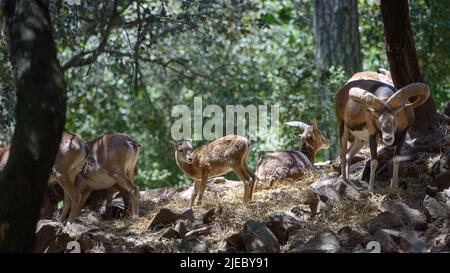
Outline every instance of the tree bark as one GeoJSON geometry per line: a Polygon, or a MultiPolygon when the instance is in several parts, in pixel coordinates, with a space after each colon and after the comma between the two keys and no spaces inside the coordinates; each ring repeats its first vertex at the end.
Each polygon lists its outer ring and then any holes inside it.
{"type": "Polygon", "coordinates": [[[341,66],[349,76],[356,72],[361,71],[362,67],[362,59],[360,49],[360,40],[358,28],[358,12],[356,0],[315,0],[314,25],[314,30],[316,66],[319,76],[328,75],[331,66],[341,66]]]}
{"type": "MultiPolygon", "coordinates": [[[[384,30],[386,42],[386,52],[393,81],[396,88],[400,88],[414,82],[424,82],[424,77],[420,68],[413,39],[413,34],[410,22],[408,4],[408,0],[381,0],[381,12],[384,25],[384,30]]],[[[422,106],[414,108],[415,118],[416,120],[410,129],[410,133],[416,136],[428,134],[432,130],[436,129],[438,125],[438,121],[435,102],[431,96],[422,106]]]]}
{"type": "Polygon", "coordinates": [[[327,110],[319,121],[320,128],[323,128],[323,133],[329,136],[332,144],[329,149],[324,151],[324,159],[329,159],[334,157],[338,151],[337,140],[335,136],[335,125],[334,114],[332,104],[332,97],[336,87],[329,84],[330,80],[330,70],[332,66],[341,67],[344,71],[347,78],[356,72],[361,71],[362,67],[362,58],[360,48],[360,40],[358,28],[359,21],[358,17],[357,0],[316,0],[314,8],[314,30],[315,52],[315,59],[317,75],[317,84],[320,96],[318,105],[322,109],[327,110]]]}
{"type": "Polygon", "coordinates": [[[11,152],[9,160],[0,176],[0,252],[31,252],[34,248],[34,235],[44,192],[51,168],[54,162],[65,122],[65,109],[66,103],[63,76],[57,58],[48,8],[48,0],[7,0],[3,3],[6,34],[17,94],[16,117],[17,125],[13,136],[11,152]]]}

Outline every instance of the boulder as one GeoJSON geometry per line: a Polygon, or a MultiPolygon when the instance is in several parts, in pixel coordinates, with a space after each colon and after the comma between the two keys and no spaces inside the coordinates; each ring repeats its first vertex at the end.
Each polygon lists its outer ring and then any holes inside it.
{"type": "Polygon", "coordinates": [[[438,235],[431,240],[430,247],[430,251],[433,252],[450,252],[450,234],[446,233],[444,233],[438,235]]]}
{"type": "Polygon", "coordinates": [[[185,253],[209,253],[208,248],[205,243],[199,240],[196,236],[192,235],[190,236],[185,236],[182,240],[178,248],[179,251],[185,253]]]}
{"type": "Polygon", "coordinates": [[[191,226],[191,225],[190,221],[186,220],[178,220],[175,226],[175,231],[181,236],[179,237],[184,237],[188,230],[191,226]]]}
{"type": "MultiPolygon", "coordinates": [[[[74,241],[75,241],[75,239],[71,237],[68,233],[64,232],[60,233],[59,233],[53,242],[51,242],[47,250],[46,249],[46,253],[57,253],[70,252],[69,246],[69,242],[74,241]]],[[[74,251],[76,252],[74,253],[82,251],[80,250],[82,249],[78,248],[74,251]]],[[[77,241],[73,243],[77,244],[77,241]]]]}
{"type": "Polygon", "coordinates": [[[300,221],[305,222],[310,220],[312,216],[311,213],[311,212],[305,210],[299,207],[294,207],[291,211],[300,221]]]}
{"type": "Polygon", "coordinates": [[[173,228],[172,229],[171,227],[167,229],[161,236],[161,238],[172,239],[177,239],[181,238],[180,234],[173,228]]]}
{"type": "Polygon", "coordinates": [[[183,209],[180,213],[180,217],[183,219],[188,220],[192,222],[195,222],[195,216],[193,210],[190,208],[185,208],[187,209],[183,209]]]}
{"type": "Polygon", "coordinates": [[[240,234],[243,239],[244,244],[246,252],[251,253],[276,253],[280,252],[280,245],[277,238],[267,226],[260,222],[252,220],[249,220],[244,226],[240,234]]]}
{"type": "MultiPolygon", "coordinates": [[[[387,200],[381,204],[380,209],[383,212],[389,212],[396,215],[402,224],[406,226],[409,226],[417,230],[424,230],[427,226],[426,219],[421,213],[421,212],[415,209],[411,208],[407,205],[403,203],[390,200],[387,200]]],[[[394,228],[392,227],[383,227],[386,228],[394,228]]]]}
{"type": "Polygon", "coordinates": [[[450,171],[446,171],[448,172],[441,173],[435,177],[435,183],[439,191],[442,191],[449,188],[450,186],[450,171]]]}
{"type": "Polygon", "coordinates": [[[89,225],[95,224],[101,221],[102,217],[100,213],[90,210],[83,210],[77,220],[84,224],[89,225]]]}
{"type": "Polygon", "coordinates": [[[240,233],[237,233],[230,236],[225,239],[226,245],[225,247],[227,252],[240,252],[245,250],[245,244],[243,239],[240,233]]]}
{"type": "Polygon", "coordinates": [[[347,182],[343,180],[336,174],[334,175],[328,175],[315,182],[309,186],[309,190],[315,194],[316,194],[319,200],[324,203],[328,206],[332,206],[336,202],[340,201],[344,198],[355,198],[360,196],[361,194],[367,187],[364,182],[356,181],[349,181],[347,182]]]}
{"type": "Polygon", "coordinates": [[[171,224],[175,223],[176,220],[180,219],[180,214],[174,212],[167,208],[161,208],[159,212],[156,214],[151,223],[149,227],[150,230],[156,230],[164,227],[171,224]]]}
{"type": "Polygon", "coordinates": [[[359,246],[365,246],[369,241],[368,236],[367,234],[363,234],[356,231],[347,226],[345,226],[339,230],[337,234],[338,236],[340,245],[345,248],[349,249],[353,249],[359,246]]]}
{"type": "Polygon", "coordinates": [[[163,188],[148,189],[144,191],[140,191],[140,194],[141,200],[148,200],[152,199],[157,201],[161,199],[173,196],[177,191],[177,189],[172,187],[161,187],[163,188]]]}
{"type": "Polygon", "coordinates": [[[398,217],[394,214],[386,211],[381,213],[374,218],[363,223],[362,226],[364,228],[371,234],[375,234],[378,229],[395,229],[401,227],[402,225],[398,217]]]}
{"type": "Polygon", "coordinates": [[[124,206],[123,199],[121,198],[117,198],[112,200],[111,205],[106,208],[105,211],[102,216],[105,220],[117,219],[121,219],[126,217],[128,216],[128,212],[126,208],[124,206]]]}
{"type": "Polygon", "coordinates": [[[429,196],[430,195],[426,195],[423,201],[423,205],[425,208],[425,213],[427,217],[430,221],[435,220],[441,218],[447,218],[449,213],[449,208],[444,204],[443,204],[434,198],[429,196]]]}
{"type": "Polygon", "coordinates": [[[301,227],[301,222],[299,218],[293,213],[289,212],[284,212],[269,216],[269,220],[266,224],[267,226],[273,233],[278,239],[281,244],[285,244],[287,241],[289,236],[301,227]]]}
{"type": "Polygon", "coordinates": [[[81,251],[84,253],[89,252],[94,248],[95,244],[95,239],[94,239],[92,234],[90,233],[83,233],[78,241],[80,245],[81,251]]]}
{"type": "Polygon", "coordinates": [[[426,244],[422,238],[420,238],[421,233],[417,231],[404,227],[399,230],[381,229],[377,230],[374,236],[376,240],[380,243],[382,252],[389,252],[412,253],[422,253],[427,251],[426,244]]]}
{"type": "Polygon", "coordinates": [[[409,253],[422,253],[427,252],[426,244],[424,240],[421,238],[421,234],[417,231],[407,228],[403,228],[401,229],[400,230],[399,241],[399,245],[402,250],[403,251],[409,253]]]}
{"type": "Polygon", "coordinates": [[[36,231],[35,248],[35,252],[41,253],[45,252],[48,247],[50,243],[56,239],[57,235],[63,231],[63,227],[61,223],[59,222],[54,221],[50,220],[40,220],[37,224],[36,231]]]}
{"type": "Polygon", "coordinates": [[[210,209],[202,216],[202,220],[203,224],[208,224],[212,223],[215,217],[222,212],[222,208],[220,207],[215,207],[210,209]]]}
{"type": "Polygon", "coordinates": [[[338,238],[334,232],[328,231],[330,232],[323,232],[318,234],[307,242],[307,243],[294,246],[294,247],[289,250],[290,253],[334,253],[341,252],[341,246],[339,242],[338,238]]]}
{"type": "Polygon", "coordinates": [[[398,244],[400,232],[395,230],[387,229],[377,229],[374,235],[375,239],[378,243],[380,243],[381,248],[381,252],[391,252],[389,253],[396,252],[394,253],[402,252],[399,245],[398,244]]]}

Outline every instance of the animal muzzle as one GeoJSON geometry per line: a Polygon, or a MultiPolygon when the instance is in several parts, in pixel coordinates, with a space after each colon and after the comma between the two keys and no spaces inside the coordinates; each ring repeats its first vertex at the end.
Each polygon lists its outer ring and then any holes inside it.
{"type": "Polygon", "coordinates": [[[382,134],[382,140],[384,144],[389,146],[393,144],[395,139],[393,135],[389,134],[382,134]]]}

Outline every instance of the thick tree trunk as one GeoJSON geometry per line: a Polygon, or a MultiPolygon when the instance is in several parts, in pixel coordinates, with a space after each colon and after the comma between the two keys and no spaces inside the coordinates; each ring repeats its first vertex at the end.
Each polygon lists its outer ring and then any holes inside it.
{"type": "Polygon", "coordinates": [[[44,191],[56,154],[65,122],[65,98],[63,76],[57,59],[55,46],[52,34],[52,28],[48,11],[48,0],[5,0],[4,5],[4,12],[6,27],[6,33],[17,93],[16,118],[17,123],[12,142],[12,148],[9,160],[0,176],[0,252],[31,252],[34,248],[34,235],[44,191]]]}
{"type": "Polygon", "coordinates": [[[324,151],[325,159],[329,159],[335,156],[338,151],[337,139],[333,137],[335,134],[334,130],[335,126],[334,113],[332,110],[332,97],[336,87],[329,84],[330,80],[330,69],[332,66],[341,67],[344,71],[347,77],[362,69],[362,60],[360,48],[360,40],[358,28],[358,17],[357,0],[316,0],[314,8],[314,29],[315,51],[315,57],[317,76],[317,84],[320,96],[320,100],[319,104],[321,109],[326,109],[325,113],[319,120],[319,125],[325,134],[329,136],[332,143],[329,149],[324,151]]]}
{"type": "MultiPolygon", "coordinates": [[[[408,6],[408,0],[381,0],[381,11],[383,20],[386,43],[386,52],[393,81],[396,87],[400,88],[414,82],[423,82],[424,78],[419,65],[413,38],[413,34],[410,22],[408,6]]],[[[431,96],[427,102],[421,106],[414,109],[416,120],[415,124],[411,127],[410,132],[414,135],[425,135],[437,127],[438,121],[435,103],[431,96]]]]}
{"type": "Polygon", "coordinates": [[[317,70],[320,76],[327,76],[331,66],[341,66],[349,76],[356,72],[361,71],[362,67],[362,61],[360,49],[360,40],[358,28],[358,17],[357,0],[315,0],[314,25],[314,30],[316,65],[317,70]]]}

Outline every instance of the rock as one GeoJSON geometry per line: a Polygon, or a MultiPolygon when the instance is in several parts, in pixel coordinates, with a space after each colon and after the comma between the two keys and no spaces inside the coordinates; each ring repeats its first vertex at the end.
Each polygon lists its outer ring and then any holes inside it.
{"type": "Polygon", "coordinates": [[[246,252],[251,253],[276,253],[280,252],[280,245],[277,238],[267,226],[260,222],[252,220],[249,220],[244,226],[241,232],[241,236],[243,240],[246,252]]]}
{"type": "Polygon", "coordinates": [[[386,211],[381,213],[374,218],[362,224],[362,227],[366,229],[370,234],[375,234],[378,229],[395,229],[401,227],[402,225],[398,217],[394,214],[386,211]]]}
{"type": "Polygon", "coordinates": [[[442,218],[446,218],[448,216],[449,212],[449,208],[442,204],[437,200],[434,198],[427,195],[426,195],[423,202],[423,206],[425,207],[425,213],[428,219],[431,220],[442,218]]]}
{"type": "Polygon", "coordinates": [[[151,199],[158,200],[169,197],[173,196],[177,191],[177,189],[172,187],[161,187],[163,188],[149,189],[148,189],[144,191],[140,191],[140,194],[141,200],[147,200],[151,199]]]}
{"type": "Polygon", "coordinates": [[[185,234],[185,236],[191,236],[193,235],[197,237],[198,236],[203,235],[209,232],[210,231],[210,227],[209,226],[205,226],[205,227],[198,228],[190,231],[185,234]]]}
{"type": "Polygon", "coordinates": [[[305,222],[310,220],[312,216],[311,213],[299,207],[294,207],[291,211],[300,221],[305,222]]]}
{"type": "Polygon", "coordinates": [[[74,241],[69,234],[65,232],[61,232],[56,236],[55,240],[50,243],[46,251],[44,252],[49,253],[61,253],[65,252],[68,247],[68,244],[70,241],[74,241]]]}
{"type": "Polygon", "coordinates": [[[341,195],[339,194],[335,188],[334,183],[337,181],[338,177],[330,177],[326,176],[310,185],[310,190],[316,194],[322,202],[329,203],[333,203],[340,200],[341,199],[341,195]]]}
{"type": "Polygon", "coordinates": [[[338,231],[338,236],[340,245],[343,247],[348,248],[355,248],[358,246],[365,246],[369,240],[365,234],[362,234],[354,230],[347,226],[345,226],[338,231]]]}
{"type": "Polygon", "coordinates": [[[172,239],[177,239],[181,238],[180,234],[173,228],[168,228],[161,236],[161,238],[172,239]]]}
{"type": "Polygon", "coordinates": [[[195,216],[193,210],[189,208],[185,208],[187,209],[183,209],[180,213],[180,217],[183,219],[188,220],[192,222],[195,222],[195,216]]]}
{"type": "Polygon", "coordinates": [[[377,242],[379,242],[381,247],[381,252],[402,252],[398,243],[400,232],[398,231],[387,229],[379,229],[375,232],[374,236],[377,242]]]}
{"type": "Polygon", "coordinates": [[[290,212],[284,212],[269,216],[269,220],[266,224],[267,226],[273,233],[278,239],[281,244],[285,244],[287,242],[289,235],[298,230],[301,226],[301,222],[299,218],[294,214],[290,212]]]}
{"type": "Polygon", "coordinates": [[[95,224],[101,221],[102,217],[100,213],[94,211],[88,210],[83,210],[78,219],[80,222],[86,225],[90,225],[95,224]]]}
{"type": "Polygon", "coordinates": [[[186,220],[178,220],[176,224],[174,230],[179,234],[181,238],[185,236],[185,235],[188,231],[188,228],[191,226],[187,223],[188,221],[186,220]]]}
{"type": "Polygon", "coordinates": [[[265,198],[268,200],[273,201],[277,201],[281,200],[286,199],[287,196],[289,196],[289,193],[278,189],[274,190],[275,189],[271,189],[268,194],[267,194],[265,198]]]}
{"type": "Polygon", "coordinates": [[[382,252],[420,253],[426,252],[427,251],[425,242],[420,238],[420,232],[404,227],[400,231],[385,229],[379,229],[374,235],[375,239],[380,243],[382,252]]]}
{"type": "Polygon", "coordinates": [[[227,252],[240,252],[244,250],[245,250],[245,244],[243,239],[240,233],[237,233],[230,236],[225,239],[226,244],[225,248],[226,247],[227,252]]]}
{"type": "Polygon", "coordinates": [[[96,226],[80,223],[74,222],[73,223],[67,224],[66,225],[64,229],[67,232],[74,235],[75,236],[79,236],[84,233],[98,231],[96,230],[100,230],[100,228],[96,226]]]}
{"type": "Polygon", "coordinates": [[[337,237],[334,232],[325,232],[318,234],[307,242],[307,243],[295,246],[288,251],[291,253],[336,253],[341,251],[341,246],[337,237]]]}
{"type": "Polygon", "coordinates": [[[215,217],[222,212],[222,208],[220,207],[215,207],[210,209],[203,215],[202,220],[203,224],[208,224],[212,223],[215,217]]]}
{"type": "MultiPolygon", "coordinates": [[[[390,200],[381,203],[380,210],[384,212],[389,212],[395,214],[403,225],[412,227],[417,230],[422,230],[426,229],[427,225],[425,217],[418,210],[411,208],[403,203],[390,200]]],[[[392,227],[384,227],[387,228],[394,228],[392,227]]]]}
{"type": "Polygon", "coordinates": [[[191,235],[192,236],[185,236],[182,240],[178,248],[180,252],[187,253],[208,253],[208,247],[195,236],[191,235]]]}
{"type": "Polygon", "coordinates": [[[93,236],[89,233],[85,233],[84,235],[83,233],[78,241],[80,245],[81,251],[84,253],[89,252],[94,248],[95,244],[93,236]]]}
{"type": "Polygon", "coordinates": [[[171,211],[170,209],[166,208],[161,208],[159,212],[156,214],[151,223],[149,227],[149,229],[154,230],[162,228],[168,225],[172,224],[181,217],[180,215],[171,211]]]}
{"type": "Polygon", "coordinates": [[[431,240],[430,249],[431,252],[449,252],[450,250],[450,234],[446,233],[447,234],[440,234],[431,240]]]}
{"type": "Polygon", "coordinates": [[[106,208],[104,214],[102,215],[103,219],[109,220],[114,219],[121,219],[127,217],[129,213],[128,212],[124,205],[122,198],[112,199],[111,205],[106,208]]]}
{"type": "Polygon", "coordinates": [[[37,224],[36,231],[35,252],[42,253],[46,250],[51,242],[55,240],[57,235],[62,232],[63,228],[62,224],[59,222],[54,221],[50,220],[40,220],[37,224]]]}
{"type": "Polygon", "coordinates": [[[344,198],[355,198],[361,196],[361,191],[365,189],[367,186],[358,181],[352,181],[346,182],[340,179],[338,175],[328,175],[310,185],[309,188],[312,192],[316,194],[320,201],[324,203],[328,206],[332,206],[336,202],[340,201],[344,198]]]}
{"type": "Polygon", "coordinates": [[[399,234],[400,239],[399,244],[400,248],[405,252],[410,253],[423,253],[427,251],[425,242],[421,239],[420,238],[420,233],[416,231],[412,230],[408,228],[402,228],[400,231],[400,236],[399,234]]]}
{"type": "Polygon", "coordinates": [[[441,174],[437,175],[435,179],[435,183],[439,191],[443,191],[444,189],[448,189],[450,186],[450,172],[448,171],[444,173],[439,173],[441,174]]]}

